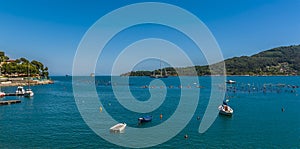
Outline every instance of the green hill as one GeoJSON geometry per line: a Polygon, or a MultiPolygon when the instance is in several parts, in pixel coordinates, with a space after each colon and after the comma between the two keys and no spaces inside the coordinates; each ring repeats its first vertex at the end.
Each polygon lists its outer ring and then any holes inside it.
{"type": "Polygon", "coordinates": [[[30,61],[25,58],[21,58],[13,60],[6,56],[5,53],[0,51],[0,76],[3,77],[27,77],[29,74],[31,77],[44,78],[48,78],[49,74],[48,71],[48,67],[45,67],[44,64],[38,61],[34,60],[30,61]]]}
{"type": "Polygon", "coordinates": [[[274,48],[266,51],[264,51],[249,57],[248,56],[236,57],[229,59],[225,60],[226,68],[228,76],[229,75],[299,75],[300,69],[300,45],[296,46],[291,46],[274,48]]]}
{"type": "MultiPolygon", "coordinates": [[[[274,48],[251,56],[247,56],[235,57],[225,60],[227,75],[300,75],[300,45],[295,46],[287,46],[274,48]]],[[[121,75],[124,76],[147,76],[153,73],[150,71],[134,71],[121,75]]],[[[209,66],[195,66],[197,72],[199,76],[206,75],[210,75],[209,66]]],[[[186,67],[184,68],[175,68],[183,74],[188,76],[191,75],[188,70],[192,67],[186,67]]],[[[174,68],[165,68],[169,75],[176,76],[177,74],[174,68]]],[[[154,71],[160,71],[159,69],[154,71]]]]}

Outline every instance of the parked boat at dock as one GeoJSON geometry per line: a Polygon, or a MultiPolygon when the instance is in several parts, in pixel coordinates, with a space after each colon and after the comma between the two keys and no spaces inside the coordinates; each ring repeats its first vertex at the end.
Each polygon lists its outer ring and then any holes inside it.
{"type": "Polygon", "coordinates": [[[33,91],[29,88],[27,89],[26,90],[24,94],[25,97],[33,97],[34,95],[33,91]]]}
{"type": "Polygon", "coordinates": [[[0,97],[4,97],[6,94],[5,93],[0,91],[0,97]]]}
{"type": "Polygon", "coordinates": [[[16,92],[14,92],[18,95],[24,95],[25,94],[25,90],[24,90],[23,86],[18,86],[16,92]]]}

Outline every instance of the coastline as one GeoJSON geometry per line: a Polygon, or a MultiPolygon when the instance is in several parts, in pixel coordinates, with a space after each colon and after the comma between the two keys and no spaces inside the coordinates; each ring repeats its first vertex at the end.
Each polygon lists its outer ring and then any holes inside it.
{"type": "Polygon", "coordinates": [[[26,80],[23,80],[19,81],[10,81],[2,82],[0,83],[0,87],[4,87],[19,86],[28,86],[28,82],[31,86],[39,85],[43,85],[52,84],[55,82],[52,80],[30,80],[29,82],[26,80]]]}
{"type": "MultiPolygon", "coordinates": [[[[182,77],[180,76],[187,77],[204,77],[202,76],[206,77],[209,76],[207,77],[212,76],[219,76],[234,77],[234,76],[241,77],[287,77],[300,76],[300,75],[193,75],[195,76],[191,75],[180,75],[176,76],[168,76],[171,77],[182,77]]],[[[143,76],[128,76],[120,75],[120,77],[150,77],[145,75],[143,76]]]]}

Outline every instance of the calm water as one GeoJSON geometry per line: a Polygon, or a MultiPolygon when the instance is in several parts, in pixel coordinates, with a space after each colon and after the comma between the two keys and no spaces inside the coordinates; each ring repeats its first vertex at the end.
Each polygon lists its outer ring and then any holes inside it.
{"type": "MultiPolygon", "coordinates": [[[[236,80],[238,84],[230,86],[227,95],[230,101],[229,104],[234,110],[234,115],[230,117],[218,116],[212,126],[203,134],[198,134],[198,128],[201,121],[196,119],[198,116],[202,117],[209,99],[210,91],[210,77],[199,77],[200,85],[205,87],[201,89],[199,105],[192,119],[186,127],[180,133],[170,140],[154,148],[300,148],[300,123],[299,110],[300,100],[300,88],[293,89],[292,85],[300,86],[300,77],[228,77],[228,79],[236,80]],[[188,134],[189,139],[184,139],[184,134],[188,134]],[[265,94],[263,90],[265,84],[266,89],[265,94]],[[284,86],[277,84],[286,84],[284,86]]],[[[56,83],[51,85],[37,86],[31,87],[35,93],[35,97],[30,99],[21,97],[5,97],[0,100],[20,99],[23,103],[4,106],[0,106],[0,148],[121,148],[118,146],[110,143],[101,138],[92,131],[84,122],[77,108],[72,91],[72,77],[51,77],[56,83]]],[[[164,80],[165,85],[173,87],[167,89],[167,95],[165,100],[159,108],[149,113],[153,116],[153,121],[147,124],[140,126],[137,125],[137,119],[141,114],[133,112],[121,106],[113,95],[109,77],[96,77],[96,85],[99,97],[104,107],[112,116],[116,120],[120,122],[125,122],[132,127],[149,127],[158,125],[168,119],[176,109],[180,99],[180,90],[190,90],[191,94],[198,89],[193,82],[186,84],[182,84],[182,89],[179,88],[180,83],[177,77],[171,77],[164,80]],[[163,113],[163,120],[159,119],[159,113],[163,113]]],[[[129,85],[132,93],[136,99],[143,101],[151,97],[148,89],[142,89],[141,86],[150,84],[151,79],[146,77],[133,77],[128,84],[116,84],[121,86],[125,86],[129,85]]],[[[16,87],[1,88],[3,92],[14,92],[16,87]]],[[[91,84],[92,82],[87,81],[82,83],[91,84]]],[[[120,136],[121,138],[123,134],[111,134],[120,136]]],[[[159,90],[160,86],[153,89],[159,90]]],[[[192,78],[185,77],[187,80],[192,78]]]]}

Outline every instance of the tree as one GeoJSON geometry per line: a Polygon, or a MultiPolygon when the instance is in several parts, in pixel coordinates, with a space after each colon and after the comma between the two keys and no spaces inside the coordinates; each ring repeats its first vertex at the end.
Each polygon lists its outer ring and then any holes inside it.
{"type": "Polygon", "coordinates": [[[25,58],[21,57],[23,58],[20,58],[20,61],[23,63],[29,63],[29,61],[25,58]]]}
{"type": "Polygon", "coordinates": [[[16,59],[15,62],[19,64],[21,63],[21,60],[20,59],[16,59]]]}
{"type": "Polygon", "coordinates": [[[0,56],[0,62],[4,62],[10,59],[8,58],[10,57],[5,56],[0,56]]]}
{"type": "Polygon", "coordinates": [[[35,66],[37,66],[35,67],[39,70],[42,70],[44,67],[42,63],[35,60],[34,60],[30,62],[32,63],[31,64],[35,66]]]}

